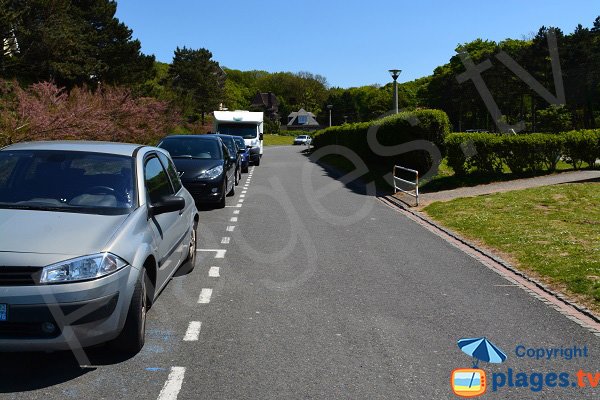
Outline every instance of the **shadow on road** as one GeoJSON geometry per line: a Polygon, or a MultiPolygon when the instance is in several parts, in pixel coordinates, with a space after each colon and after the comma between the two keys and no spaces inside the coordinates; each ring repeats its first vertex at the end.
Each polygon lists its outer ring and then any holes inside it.
{"type": "MultiPolygon", "coordinates": [[[[339,180],[356,169],[349,160],[342,156],[332,155],[336,157],[327,156],[317,160],[313,155],[313,149],[305,149],[299,152],[306,157],[311,162],[320,167],[323,173],[323,176],[327,176],[337,180],[339,180]]],[[[369,196],[382,196],[390,194],[378,189],[373,192],[369,190],[367,185],[372,182],[369,176],[369,170],[359,178],[345,184],[344,186],[353,192],[357,194],[369,196]]]]}
{"type": "Polygon", "coordinates": [[[91,366],[81,366],[72,352],[67,351],[48,353],[0,353],[0,393],[26,392],[45,388],[73,380],[97,369],[96,366],[112,365],[123,362],[134,355],[117,355],[103,346],[86,350],[86,354],[90,362],[91,366]]]}

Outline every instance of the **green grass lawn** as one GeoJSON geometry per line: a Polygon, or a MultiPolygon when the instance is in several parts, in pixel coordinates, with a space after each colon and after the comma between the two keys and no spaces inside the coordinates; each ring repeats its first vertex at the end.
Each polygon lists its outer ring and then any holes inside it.
{"type": "Polygon", "coordinates": [[[433,203],[423,210],[434,219],[469,238],[506,254],[520,269],[540,278],[551,286],[572,295],[577,299],[596,311],[600,311],[600,183],[577,183],[543,187],[433,203]]]}
{"type": "MultiPolygon", "coordinates": [[[[435,192],[445,190],[449,190],[461,187],[468,187],[496,182],[507,181],[516,179],[527,178],[546,175],[554,173],[553,171],[543,171],[518,174],[512,173],[506,165],[501,173],[478,173],[476,172],[462,176],[455,175],[453,169],[447,165],[447,161],[445,157],[440,163],[438,174],[434,177],[420,185],[420,189],[423,193],[430,192],[435,192]]],[[[564,172],[574,170],[572,166],[563,161],[559,161],[557,165],[556,172],[564,172]]],[[[583,168],[587,168],[587,164],[584,163],[583,168]]]]}
{"type": "Polygon", "coordinates": [[[265,134],[264,137],[264,144],[265,146],[286,145],[292,145],[294,140],[294,136],[285,136],[265,134]]]}

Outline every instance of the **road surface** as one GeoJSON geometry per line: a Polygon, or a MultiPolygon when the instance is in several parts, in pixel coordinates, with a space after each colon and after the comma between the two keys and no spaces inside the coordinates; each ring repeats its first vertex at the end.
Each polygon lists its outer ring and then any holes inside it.
{"type": "Polygon", "coordinates": [[[200,211],[198,266],[193,272],[175,277],[148,313],[147,344],[139,354],[129,359],[113,357],[104,347],[88,351],[89,365],[82,367],[71,353],[37,354],[0,354],[0,399],[436,399],[455,398],[450,388],[450,374],[455,368],[471,368],[471,358],[461,352],[456,343],[461,338],[486,336],[509,356],[504,364],[481,363],[491,386],[493,372],[571,373],[569,388],[545,388],[540,392],[514,387],[489,388],[484,398],[512,399],[535,398],[598,398],[599,388],[572,388],[577,370],[599,371],[600,338],[514,285],[426,229],[355,188],[347,188],[294,147],[267,148],[261,165],[245,176],[225,209],[200,211]],[[527,348],[587,347],[588,358],[542,360],[516,357],[515,350],[520,343],[527,348]]]}

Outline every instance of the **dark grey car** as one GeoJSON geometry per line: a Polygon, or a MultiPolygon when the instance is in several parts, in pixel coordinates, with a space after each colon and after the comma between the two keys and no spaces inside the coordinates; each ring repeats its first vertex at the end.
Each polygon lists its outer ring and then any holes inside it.
{"type": "Polygon", "coordinates": [[[146,311],[180,266],[187,261],[192,269],[195,261],[197,212],[193,199],[181,183],[168,153],[158,148],[137,145],[95,142],[34,142],[13,145],[0,150],[0,350],[13,351],[55,350],[84,347],[110,341],[119,349],[129,352],[137,352],[144,345],[146,311]]]}

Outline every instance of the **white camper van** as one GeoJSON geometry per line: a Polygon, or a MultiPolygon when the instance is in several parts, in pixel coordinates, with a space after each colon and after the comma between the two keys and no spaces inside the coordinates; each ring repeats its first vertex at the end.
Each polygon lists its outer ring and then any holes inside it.
{"type": "Polygon", "coordinates": [[[243,137],[246,145],[249,149],[250,155],[250,162],[257,166],[260,165],[260,161],[263,153],[263,112],[253,112],[242,110],[234,111],[214,111],[214,132],[222,134],[238,136],[243,137]]]}

